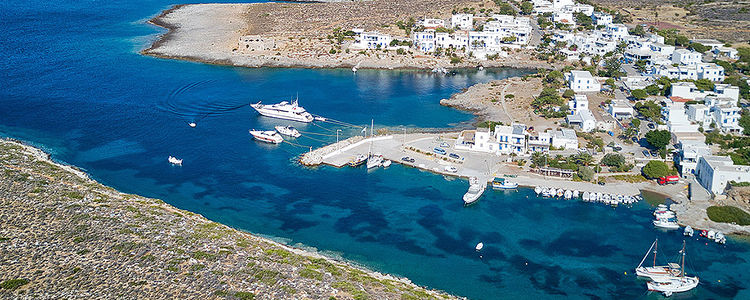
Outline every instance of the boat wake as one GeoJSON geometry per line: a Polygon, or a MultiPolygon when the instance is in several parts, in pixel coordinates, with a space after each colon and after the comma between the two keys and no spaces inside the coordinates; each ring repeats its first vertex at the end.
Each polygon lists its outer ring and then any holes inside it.
{"type": "Polygon", "coordinates": [[[194,122],[199,121],[211,115],[222,115],[241,108],[250,104],[248,101],[230,103],[215,101],[204,96],[209,93],[192,93],[191,91],[197,89],[205,90],[205,86],[216,80],[204,80],[185,85],[175,89],[167,96],[165,100],[157,104],[157,108],[161,110],[188,119],[185,121],[194,122]]]}

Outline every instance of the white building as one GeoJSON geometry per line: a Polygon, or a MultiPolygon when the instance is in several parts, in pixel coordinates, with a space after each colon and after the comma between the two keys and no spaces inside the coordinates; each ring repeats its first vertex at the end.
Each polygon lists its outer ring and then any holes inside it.
{"type": "Polygon", "coordinates": [[[472,30],[473,28],[473,15],[471,14],[456,14],[451,17],[451,27],[453,28],[457,28],[463,30],[472,30]]]}
{"type": "Polygon", "coordinates": [[[613,117],[617,119],[632,118],[634,114],[634,110],[632,106],[627,100],[618,100],[616,99],[611,101],[608,107],[608,113],[613,117]]]}
{"type": "Polygon", "coordinates": [[[612,16],[609,14],[601,12],[594,12],[592,15],[592,20],[596,26],[606,26],[612,24],[612,16]]]}
{"type": "Polygon", "coordinates": [[[707,106],[703,104],[691,104],[687,106],[687,112],[688,120],[697,124],[705,129],[708,129],[713,119],[709,112],[709,110],[707,106]]]}
{"type": "Polygon", "coordinates": [[[496,153],[498,150],[498,144],[490,133],[489,128],[478,128],[475,130],[465,130],[460,133],[455,143],[455,149],[462,150],[466,150],[490,153],[496,153]]]}
{"type": "Polygon", "coordinates": [[[526,138],[526,126],[522,124],[513,124],[510,126],[495,126],[495,139],[499,144],[497,152],[507,154],[512,153],[521,154],[526,153],[527,149],[526,138]]]}
{"type": "Polygon", "coordinates": [[[601,88],[600,83],[592,76],[590,72],[585,71],[574,70],[567,74],[566,74],[568,81],[570,89],[576,92],[599,92],[601,88]]]}
{"type": "Polygon", "coordinates": [[[442,19],[434,19],[428,18],[419,22],[418,25],[420,25],[428,29],[435,29],[441,27],[445,27],[445,21],[442,19]]]}
{"type": "Polygon", "coordinates": [[[735,165],[730,157],[706,155],[699,158],[696,170],[698,180],[702,186],[716,195],[724,194],[727,185],[730,181],[741,182],[750,182],[750,166],[743,166],[735,165]]]}
{"type": "Polygon", "coordinates": [[[698,132],[698,125],[691,122],[689,120],[684,107],[686,99],[674,97],[676,98],[663,100],[665,105],[662,109],[662,113],[667,121],[668,130],[672,133],[693,132],[698,132]]]}
{"type": "Polygon", "coordinates": [[[679,155],[674,156],[683,178],[690,174],[696,174],[696,170],[699,159],[704,156],[711,155],[710,147],[702,141],[688,140],[683,140],[678,143],[679,155]]]}
{"type": "Polygon", "coordinates": [[[726,84],[715,84],[714,91],[706,91],[700,90],[691,82],[676,82],[671,84],[670,97],[678,97],[691,100],[704,100],[705,96],[713,95],[718,97],[731,99],[736,103],[739,99],[739,87],[726,84]]]}
{"type": "Polygon", "coordinates": [[[554,132],[552,136],[552,146],[559,149],[574,150],[578,150],[578,141],[577,136],[575,131],[571,129],[564,128],[554,132]]]}
{"type": "Polygon", "coordinates": [[[709,116],[712,117],[711,122],[715,123],[716,127],[724,133],[742,133],[743,129],[739,124],[739,119],[741,116],[741,110],[737,105],[737,101],[731,98],[710,95],[705,98],[705,104],[709,109],[709,116]]]}
{"type": "Polygon", "coordinates": [[[557,23],[565,24],[570,25],[572,26],[576,24],[574,19],[573,12],[563,11],[558,11],[553,14],[553,21],[557,23]]]}
{"type": "Polygon", "coordinates": [[[588,110],[585,110],[580,112],[573,115],[568,115],[566,118],[567,123],[571,125],[579,127],[580,130],[584,132],[591,132],[597,128],[597,122],[592,112],[588,110]]]}
{"type": "Polygon", "coordinates": [[[589,104],[587,96],[583,94],[576,94],[573,99],[568,101],[568,106],[570,110],[570,114],[574,115],[583,111],[588,111],[589,109],[589,104]]]}
{"type": "Polygon", "coordinates": [[[548,152],[550,148],[552,138],[550,132],[540,132],[536,135],[529,135],[527,143],[528,143],[528,151],[533,153],[534,152],[548,152]]]}
{"type": "Polygon", "coordinates": [[[703,61],[700,53],[693,51],[685,49],[676,49],[672,54],[672,62],[676,64],[692,66],[703,61]]]}
{"type": "Polygon", "coordinates": [[[723,47],[718,47],[712,50],[712,52],[715,56],[720,57],[726,57],[730,59],[739,59],[738,50],[729,47],[725,47],[721,46],[723,47]]]}
{"type": "Polygon", "coordinates": [[[390,35],[377,32],[363,32],[356,36],[354,43],[349,47],[352,49],[384,49],[388,48],[390,44],[393,39],[390,35]]]}

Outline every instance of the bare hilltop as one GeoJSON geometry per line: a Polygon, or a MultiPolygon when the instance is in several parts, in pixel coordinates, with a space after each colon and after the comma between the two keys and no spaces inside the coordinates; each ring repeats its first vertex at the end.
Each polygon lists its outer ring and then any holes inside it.
{"type": "Polygon", "coordinates": [[[83,173],[71,167],[54,163],[40,150],[10,140],[0,140],[0,266],[0,298],[83,299],[318,299],[424,299],[453,298],[448,295],[421,288],[404,279],[373,272],[315,254],[290,247],[210,221],[199,215],[173,207],[160,200],[122,193],[91,180],[83,173]]]}

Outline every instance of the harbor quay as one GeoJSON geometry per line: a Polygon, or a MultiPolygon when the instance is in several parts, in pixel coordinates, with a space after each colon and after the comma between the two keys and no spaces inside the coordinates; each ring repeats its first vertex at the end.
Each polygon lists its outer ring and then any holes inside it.
{"type": "MultiPolygon", "coordinates": [[[[629,183],[625,182],[610,184],[604,186],[589,182],[574,181],[554,176],[545,176],[530,172],[530,168],[518,166],[513,156],[457,149],[454,146],[459,132],[450,132],[446,133],[416,133],[383,135],[367,138],[357,136],[315,149],[302,155],[300,162],[307,166],[330,165],[338,168],[349,167],[348,163],[359,155],[377,154],[393,162],[442,175],[466,178],[475,177],[484,182],[490,182],[496,177],[510,177],[521,186],[530,187],[547,187],[552,188],[626,195],[630,196],[639,195],[641,189],[647,188],[648,183],[629,183]],[[435,148],[443,149],[445,154],[437,154],[435,148]]],[[[528,159],[528,157],[517,156],[516,159],[528,159]]]]}

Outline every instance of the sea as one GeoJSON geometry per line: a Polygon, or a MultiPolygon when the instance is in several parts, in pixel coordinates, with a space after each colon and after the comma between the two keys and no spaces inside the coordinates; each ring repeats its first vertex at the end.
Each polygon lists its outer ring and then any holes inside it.
{"type": "Polygon", "coordinates": [[[750,243],[734,236],[723,246],[698,237],[684,238],[680,231],[660,231],[651,225],[653,205],[643,201],[631,207],[611,207],[593,203],[538,198],[530,188],[511,191],[488,191],[475,206],[464,207],[461,198],[468,186],[466,180],[446,177],[398,165],[369,172],[362,168],[302,167],[297,157],[309,149],[357,134],[373,120],[376,129],[447,130],[466,128],[473,124],[473,115],[440,105],[438,101],[477,83],[534,73],[523,69],[465,70],[446,76],[423,71],[385,70],[311,69],[239,68],[148,57],[138,53],[166,31],[145,22],[176,3],[162,0],[109,1],[91,0],[63,1],[0,1],[0,135],[22,140],[49,152],[55,160],[80,167],[98,181],[122,191],[160,199],[229,226],[351,262],[373,270],[408,278],[417,284],[472,299],[657,299],[663,296],[646,291],[646,282],[632,274],[654,240],[659,238],[659,262],[675,261],[685,239],[688,274],[700,276],[701,282],[696,290],[671,297],[675,299],[750,299],[750,243]],[[295,125],[305,136],[278,146],[252,141],[248,129],[269,129],[290,123],[258,116],[247,104],[260,101],[271,103],[297,99],[308,111],[337,121],[295,125]],[[183,166],[171,166],[166,160],[171,154],[184,160],[183,166]],[[481,253],[474,250],[479,241],[485,245],[481,253]]]}

